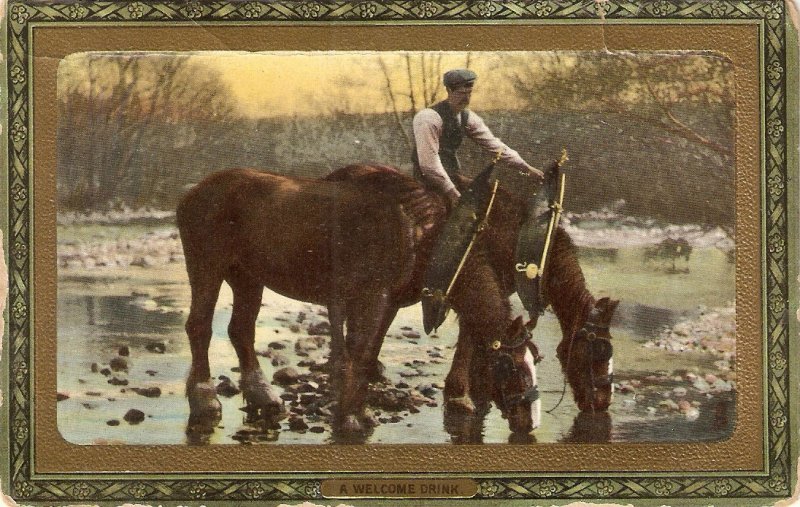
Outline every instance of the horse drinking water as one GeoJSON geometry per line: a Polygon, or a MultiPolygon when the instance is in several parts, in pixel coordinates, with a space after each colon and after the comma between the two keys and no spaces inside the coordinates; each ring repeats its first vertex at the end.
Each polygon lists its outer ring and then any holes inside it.
{"type": "MultiPolygon", "coordinates": [[[[510,315],[509,296],[516,290],[514,278],[514,252],[520,229],[526,221],[526,207],[523,199],[499,187],[496,204],[489,217],[488,223],[464,267],[471,275],[460,277],[453,289],[452,306],[459,316],[460,332],[452,367],[446,379],[445,397],[449,408],[469,413],[484,408],[490,399],[498,397],[491,392],[495,385],[485,382],[496,368],[496,353],[492,352],[493,338],[481,328],[480,314],[472,310],[483,293],[488,304],[494,305],[493,314],[510,315]]],[[[576,248],[568,234],[561,227],[554,231],[548,266],[543,275],[542,285],[544,302],[552,308],[562,328],[562,339],[557,348],[557,355],[572,391],[576,403],[581,411],[605,411],[610,404],[613,391],[613,367],[610,323],[618,303],[607,298],[595,299],[589,291],[577,258],[576,248]]],[[[535,327],[534,319],[527,327],[535,327]]]]}
{"type": "MultiPolygon", "coordinates": [[[[375,375],[378,355],[385,334],[400,307],[416,303],[421,298],[425,268],[446,210],[443,199],[390,167],[360,165],[343,168],[322,179],[291,177],[248,169],[225,170],[209,176],[188,192],[177,208],[177,221],[183,245],[192,298],[186,329],[191,344],[192,362],[186,390],[190,408],[189,430],[211,431],[222,412],[211,378],[208,351],[212,333],[211,324],[221,284],[225,280],[233,291],[234,301],[228,333],[239,360],[241,372],[240,385],[246,403],[268,417],[282,413],[282,401],[270,388],[254,351],[255,327],[264,287],[291,298],[327,306],[331,325],[331,378],[338,394],[337,425],[340,431],[361,431],[368,379],[375,375]]],[[[513,321],[498,294],[483,290],[480,276],[472,276],[486,261],[493,265],[489,268],[504,279],[513,279],[513,265],[496,264],[493,256],[473,258],[461,279],[478,280],[453,291],[453,308],[470,314],[459,323],[466,334],[505,340],[513,321]]],[[[524,400],[508,413],[512,431],[531,431],[531,403],[524,400]]],[[[529,377],[531,373],[524,355],[512,355],[514,375],[529,377]]],[[[498,226],[503,235],[514,238],[513,223],[498,226]]],[[[523,387],[529,382],[523,379],[515,383],[523,387]]],[[[486,239],[487,250],[491,250],[491,240],[486,239]]]]}

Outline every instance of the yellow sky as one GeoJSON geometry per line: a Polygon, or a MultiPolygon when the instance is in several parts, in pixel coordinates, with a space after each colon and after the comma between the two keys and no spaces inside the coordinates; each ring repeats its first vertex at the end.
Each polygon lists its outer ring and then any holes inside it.
{"type": "MultiPolygon", "coordinates": [[[[386,88],[386,78],[381,66],[381,59],[389,73],[396,98],[402,109],[410,105],[409,92],[408,57],[412,66],[412,79],[418,106],[423,102],[421,89],[426,81],[420,69],[423,53],[383,52],[345,52],[301,53],[297,52],[235,53],[199,53],[196,57],[219,71],[230,88],[242,112],[251,117],[301,114],[326,113],[336,111],[355,113],[383,112],[392,110],[386,88]]],[[[499,98],[509,96],[510,86],[498,76],[497,66],[500,56],[496,53],[473,53],[425,53],[428,74],[441,81],[441,74],[436,74],[432,64],[441,54],[441,71],[465,66],[469,57],[469,67],[476,71],[479,77],[473,97],[473,108],[493,108],[499,104],[499,98]]],[[[444,98],[444,90],[440,89],[438,97],[444,98]]],[[[430,76],[427,81],[431,87],[430,76]]]]}

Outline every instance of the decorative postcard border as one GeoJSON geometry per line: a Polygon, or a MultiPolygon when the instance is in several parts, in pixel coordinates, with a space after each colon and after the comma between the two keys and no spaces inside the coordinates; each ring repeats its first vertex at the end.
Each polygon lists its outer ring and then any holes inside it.
{"type": "Polygon", "coordinates": [[[12,497],[29,501],[119,501],[131,499],[155,501],[271,500],[322,499],[319,479],[109,479],[36,479],[31,468],[33,416],[30,269],[32,260],[29,137],[32,126],[29,80],[32,72],[29,51],[31,24],[112,22],[119,23],[199,21],[216,23],[270,21],[357,21],[370,22],[432,20],[571,20],[604,18],[608,20],[761,20],[763,28],[764,121],[765,169],[763,176],[766,256],[762,263],[766,274],[766,355],[768,475],[723,478],[671,477],[541,478],[482,478],[476,499],[513,499],[756,498],[789,496],[792,477],[790,422],[789,387],[789,285],[787,182],[787,96],[786,11],[782,0],[704,1],[659,0],[639,2],[577,1],[414,1],[315,2],[199,2],[101,1],[66,3],[10,2],[7,29],[8,81],[8,169],[9,319],[8,462],[12,497]]]}

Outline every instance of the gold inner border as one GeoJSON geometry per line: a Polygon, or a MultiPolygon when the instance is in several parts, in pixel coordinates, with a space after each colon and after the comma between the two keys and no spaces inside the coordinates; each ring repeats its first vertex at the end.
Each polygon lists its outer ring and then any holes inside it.
{"type": "Polygon", "coordinates": [[[166,472],[313,472],[319,476],[338,472],[431,473],[501,473],[593,471],[626,472],[665,472],[764,471],[764,407],[762,359],[762,293],[760,155],[760,65],[759,26],[755,24],[672,24],[507,24],[319,25],[281,24],[250,26],[89,26],[77,27],[37,26],[32,29],[34,162],[31,168],[34,192],[33,227],[34,255],[33,288],[34,306],[34,467],[35,473],[166,472]],[[720,442],[696,444],[665,443],[559,444],[459,446],[447,445],[410,445],[318,446],[314,445],[112,446],[84,446],[68,443],[59,434],[56,421],[56,286],[56,75],[59,61],[68,54],[82,51],[313,50],[528,50],[711,50],[725,55],[734,62],[737,100],[736,171],[737,422],[731,438],[720,442]]]}

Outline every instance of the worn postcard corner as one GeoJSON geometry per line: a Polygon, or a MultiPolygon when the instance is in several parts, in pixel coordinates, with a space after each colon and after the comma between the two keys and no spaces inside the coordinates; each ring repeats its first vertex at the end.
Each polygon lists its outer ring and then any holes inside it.
{"type": "Polygon", "coordinates": [[[790,505],[798,483],[798,78],[796,8],[778,0],[655,1],[183,2],[16,2],[6,5],[2,31],[5,52],[0,229],[3,235],[5,324],[1,356],[0,491],[21,505],[429,505],[433,503],[467,505],[790,505]]]}

